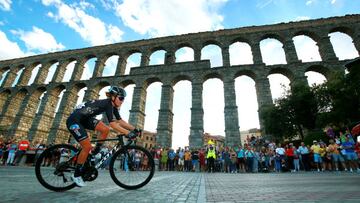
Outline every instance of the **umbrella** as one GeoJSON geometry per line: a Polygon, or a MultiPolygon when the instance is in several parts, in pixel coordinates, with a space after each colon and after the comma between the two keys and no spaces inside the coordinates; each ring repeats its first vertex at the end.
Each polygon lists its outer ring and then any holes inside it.
{"type": "Polygon", "coordinates": [[[360,124],[358,124],[352,128],[351,134],[354,135],[359,135],[360,133],[360,124]]]}

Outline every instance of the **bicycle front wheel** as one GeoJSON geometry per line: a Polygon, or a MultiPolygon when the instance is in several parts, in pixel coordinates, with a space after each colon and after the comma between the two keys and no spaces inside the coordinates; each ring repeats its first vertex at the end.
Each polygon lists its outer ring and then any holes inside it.
{"type": "Polygon", "coordinates": [[[55,145],[45,150],[39,157],[36,161],[35,170],[36,176],[39,182],[46,188],[50,190],[58,192],[68,190],[73,188],[77,185],[71,180],[71,176],[75,170],[76,156],[78,150],[74,147],[70,145],[64,144],[58,144],[60,145],[55,145]]]}
{"type": "Polygon", "coordinates": [[[155,166],[153,158],[151,154],[145,148],[138,146],[125,146],[114,154],[110,162],[109,169],[111,177],[116,184],[123,188],[131,190],[132,189],[137,189],[144,186],[150,181],[154,174],[155,166]]]}

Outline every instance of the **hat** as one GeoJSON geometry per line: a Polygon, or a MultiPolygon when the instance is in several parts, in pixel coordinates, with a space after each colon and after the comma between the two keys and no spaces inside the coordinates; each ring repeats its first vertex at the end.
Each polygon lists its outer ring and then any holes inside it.
{"type": "Polygon", "coordinates": [[[313,143],[317,143],[317,141],[315,140],[313,140],[313,143]]]}

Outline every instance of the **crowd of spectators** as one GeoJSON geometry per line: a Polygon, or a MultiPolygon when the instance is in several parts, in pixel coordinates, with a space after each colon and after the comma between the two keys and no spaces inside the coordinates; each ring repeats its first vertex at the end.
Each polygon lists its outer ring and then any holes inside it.
{"type": "Polygon", "coordinates": [[[345,132],[340,132],[339,136],[335,136],[326,143],[321,140],[313,140],[312,145],[306,145],[303,141],[297,146],[291,142],[285,143],[277,143],[257,137],[252,137],[245,140],[244,145],[219,147],[212,144],[199,148],[180,148],[176,150],[169,148],[155,148],[151,149],[158,171],[182,171],[189,172],[193,171],[210,172],[240,173],[269,172],[288,172],[311,171],[321,172],[328,171],[360,172],[359,166],[360,162],[360,141],[356,142],[354,138],[349,131],[345,132]],[[210,148],[215,146],[215,155],[209,155],[210,148]],[[214,163],[211,163],[213,158],[214,163]]]}
{"type": "MultiPolygon", "coordinates": [[[[158,147],[150,149],[155,161],[156,170],[163,171],[205,172],[243,173],[270,172],[286,172],[315,171],[320,172],[329,171],[360,172],[359,166],[360,156],[360,141],[355,141],[356,139],[349,131],[339,132],[339,136],[332,136],[328,143],[321,140],[313,140],[312,145],[307,145],[303,142],[297,145],[290,142],[276,144],[275,142],[258,137],[249,137],[245,140],[243,145],[219,147],[211,141],[206,145],[200,148],[192,148],[186,147],[175,150],[170,148],[164,148],[158,147]]],[[[32,146],[28,140],[23,140],[16,142],[11,139],[5,140],[0,136],[0,163],[3,165],[18,165],[27,151],[33,151],[33,158],[25,162],[33,164],[41,153],[48,147],[43,141],[36,141],[32,146]]],[[[100,153],[105,154],[112,148],[108,145],[104,145],[100,153]]],[[[139,157],[139,168],[142,164],[141,157],[139,157]]],[[[109,163],[105,163],[105,169],[109,163]]]]}

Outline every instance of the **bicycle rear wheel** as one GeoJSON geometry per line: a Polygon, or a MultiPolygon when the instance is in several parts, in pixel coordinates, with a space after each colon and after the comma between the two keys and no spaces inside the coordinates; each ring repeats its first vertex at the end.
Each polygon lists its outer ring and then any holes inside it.
{"type": "Polygon", "coordinates": [[[153,158],[149,152],[145,148],[138,146],[125,146],[114,154],[110,162],[109,169],[111,177],[116,184],[123,188],[131,190],[132,189],[137,189],[144,186],[150,181],[154,174],[155,166],[153,158]]]}
{"type": "Polygon", "coordinates": [[[78,150],[74,147],[70,145],[64,144],[58,144],[60,145],[55,145],[45,150],[39,157],[36,162],[35,169],[36,176],[39,182],[46,188],[53,191],[59,192],[71,189],[76,186],[71,179],[71,177],[75,170],[75,166],[77,154],[78,150]]]}

